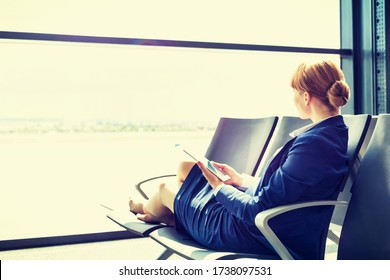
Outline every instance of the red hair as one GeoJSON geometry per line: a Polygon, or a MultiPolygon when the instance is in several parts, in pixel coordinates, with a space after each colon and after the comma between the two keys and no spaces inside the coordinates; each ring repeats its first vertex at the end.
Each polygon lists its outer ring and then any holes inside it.
{"type": "Polygon", "coordinates": [[[309,65],[304,63],[300,65],[294,74],[291,81],[291,86],[299,92],[301,93],[306,92],[316,97],[324,103],[329,109],[333,111],[337,110],[348,102],[350,94],[350,90],[348,84],[345,82],[344,75],[341,69],[331,61],[324,61],[309,65]]]}

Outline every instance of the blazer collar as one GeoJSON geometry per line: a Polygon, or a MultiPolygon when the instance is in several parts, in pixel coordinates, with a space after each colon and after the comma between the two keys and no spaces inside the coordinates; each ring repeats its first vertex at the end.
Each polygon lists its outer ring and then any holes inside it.
{"type": "Polygon", "coordinates": [[[343,119],[341,115],[336,115],[338,116],[327,117],[329,118],[324,119],[321,121],[316,123],[312,123],[296,130],[295,130],[289,134],[292,137],[296,137],[315,127],[315,128],[319,128],[324,126],[333,125],[335,126],[343,124],[343,119]]]}

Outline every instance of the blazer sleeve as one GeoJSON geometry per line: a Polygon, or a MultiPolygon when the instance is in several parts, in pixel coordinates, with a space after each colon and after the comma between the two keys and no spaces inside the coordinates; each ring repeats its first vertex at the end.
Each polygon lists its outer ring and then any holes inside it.
{"type": "Polygon", "coordinates": [[[331,191],[332,187],[335,183],[331,178],[334,177],[338,165],[334,167],[334,159],[337,148],[334,147],[335,144],[320,137],[312,136],[314,137],[298,137],[290,149],[288,150],[286,160],[278,167],[265,184],[254,196],[244,193],[228,185],[223,186],[216,195],[216,199],[230,212],[241,220],[250,225],[254,225],[255,216],[261,211],[278,206],[301,201],[313,199],[318,199],[331,191]]]}

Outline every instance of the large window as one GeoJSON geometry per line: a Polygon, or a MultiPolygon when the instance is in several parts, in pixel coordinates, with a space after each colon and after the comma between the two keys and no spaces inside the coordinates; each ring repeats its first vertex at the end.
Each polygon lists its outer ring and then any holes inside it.
{"type": "Polygon", "coordinates": [[[88,0],[69,0],[65,2],[60,0],[36,0],[32,1],[24,0],[1,0],[0,25],[1,30],[46,33],[118,37],[196,41],[211,42],[244,43],[253,44],[299,46],[327,48],[339,48],[339,0],[282,0],[278,1],[256,0],[227,1],[223,0],[183,0],[147,0],[143,1],[129,0],[96,1],[88,0]]]}
{"type": "Polygon", "coordinates": [[[340,63],[340,26],[339,0],[285,1],[131,1],[127,0],[105,1],[27,1],[1,0],[0,5],[0,166],[2,172],[0,179],[0,240],[105,232],[118,229],[106,220],[99,204],[126,206],[129,190],[134,182],[147,176],[174,171],[179,157],[172,148],[175,143],[186,143],[199,152],[205,151],[219,117],[258,117],[270,115],[295,115],[290,86],[290,76],[300,62],[325,58],[340,63]],[[92,36],[94,43],[74,42],[72,35],[92,36]],[[105,39],[112,38],[132,38],[129,44],[111,44],[105,39]],[[159,40],[170,40],[170,46],[158,46],[159,40]],[[55,34],[66,35],[65,40],[56,40],[55,34]],[[197,42],[196,47],[190,47],[182,42],[197,42]],[[42,34],[52,34],[49,40],[44,40],[42,34]],[[209,43],[214,43],[220,43],[211,48],[209,43]],[[96,43],[101,38],[105,43],[96,43]],[[154,42],[154,46],[144,44],[154,42]]]}
{"type": "Polygon", "coordinates": [[[144,122],[179,123],[184,122],[215,123],[220,116],[251,117],[285,114],[294,115],[295,111],[291,99],[290,76],[300,62],[326,57],[339,63],[338,55],[323,55],[225,50],[217,50],[139,46],[116,46],[89,44],[52,43],[11,41],[1,41],[2,66],[1,77],[2,101],[0,105],[0,116],[4,119],[37,119],[75,121],[105,120],[130,122],[135,124],[144,122]]]}

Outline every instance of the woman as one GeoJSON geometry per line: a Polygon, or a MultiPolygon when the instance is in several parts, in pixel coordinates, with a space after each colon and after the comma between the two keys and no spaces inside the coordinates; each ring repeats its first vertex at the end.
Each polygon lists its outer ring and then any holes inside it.
{"type": "MultiPolygon", "coordinates": [[[[335,199],[339,192],[339,185],[348,168],[347,150],[348,138],[348,130],[339,111],[349,100],[349,88],[344,79],[342,71],[332,62],[324,61],[310,65],[301,64],[293,75],[291,83],[294,93],[294,102],[300,117],[304,119],[310,118],[314,123],[294,132],[294,137],[271,159],[260,179],[239,174],[228,165],[213,163],[231,177],[228,181],[222,182],[205,168],[201,162],[195,163],[185,162],[180,165],[178,173],[178,187],[161,184],[158,193],[145,203],[137,203],[130,201],[130,210],[138,214],[138,218],[147,222],[162,222],[176,226],[177,230],[186,232],[201,244],[215,250],[245,252],[272,255],[276,254],[254,223],[256,214],[263,210],[282,205],[306,201],[335,199]],[[244,192],[238,189],[243,186],[249,188],[244,192]]],[[[296,259],[323,259],[326,234],[332,211],[332,207],[325,206],[300,209],[279,216],[271,220],[271,227],[296,259]]]]}

